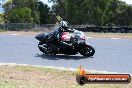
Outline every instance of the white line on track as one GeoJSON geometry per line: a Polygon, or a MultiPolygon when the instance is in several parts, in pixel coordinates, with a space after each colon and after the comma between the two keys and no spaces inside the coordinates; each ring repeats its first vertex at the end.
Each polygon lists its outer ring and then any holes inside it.
{"type": "Polygon", "coordinates": [[[94,38],[92,37],[85,37],[88,38],[94,38]]]}
{"type": "Polygon", "coordinates": [[[20,35],[18,34],[10,34],[16,36],[16,35],[20,35]]]}
{"type": "Polygon", "coordinates": [[[120,38],[110,38],[116,40],[120,38]]]}
{"type": "MultiPolygon", "coordinates": [[[[110,39],[116,40],[121,38],[110,38],[110,39]]],[[[86,37],[87,39],[94,38],[94,37],[86,37]]],[[[109,39],[109,38],[108,38],[109,39]]]]}
{"type": "MultiPolygon", "coordinates": [[[[17,66],[15,65],[20,66],[28,66],[39,67],[50,68],[54,69],[63,70],[73,71],[77,71],[77,69],[75,68],[71,68],[59,67],[51,66],[47,66],[35,65],[23,64],[9,63],[0,63],[0,66],[6,65],[9,66],[17,66]]],[[[98,73],[111,74],[129,74],[127,73],[123,73],[115,72],[103,71],[91,70],[87,70],[87,69],[85,70],[91,73],[98,73]]],[[[131,73],[130,75],[132,75],[131,73]]]]}

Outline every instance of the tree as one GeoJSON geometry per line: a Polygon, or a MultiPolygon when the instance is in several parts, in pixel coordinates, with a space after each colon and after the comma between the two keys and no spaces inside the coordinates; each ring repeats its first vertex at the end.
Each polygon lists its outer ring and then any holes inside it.
{"type": "Polygon", "coordinates": [[[42,24],[46,24],[50,23],[50,9],[47,4],[45,4],[40,1],[38,3],[38,10],[40,14],[40,23],[42,24]]]}
{"type": "Polygon", "coordinates": [[[132,25],[132,7],[130,6],[126,6],[121,12],[117,12],[116,15],[116,20],[115,24],[117,25],[120,24],[122,26],[128,25],[132,25]]]}
{"type": "Polygon", "coordinates": [[[24,13],[22,12],[29,10],[27,11],[31,12],[31,17],[28,19],[27,23],[28,22],[39,23],[39,19],[38,4],[38,0],[10,0],[4,5],[5,11],[5,16],[6,22],[25,22],[26,21],[22,19],[24,18],[21,18],[21,16],[19,13],[24,14],[25,17],[26,14],[29,15],[29,13],[24,13]],[[32,19],[32,22],[31,20],[29,21],[30,18],[32,19]],[[18,19],[20,20],[18,21],[16,20],[18,19]],[[16,16],[11,15],[13,14],[16,16]],[[20,13],[19,11],[20,9],[20,13]],[[15,13],[16,11],[16,15],[15,13]],[[19,17],[20,17],[20,18],[17,18],[19,17]],[[19,14],[19,16],[18,15],[19,14]]]}
{"type": "Polygon", "coordinates": [[[14,23],[32,23],[33,21],[33,19],[31,15],[31,9],[27,7],[23,7],[25,8],[16,8],[11,11],[8,15],[8,21],[14,23]]]}
{"type": "Polygon", "coordinates": [[[8,13],[9,11],[12,7],[12,0],[8,0],[3,6],[3,7],[5,11],[5,13],[8,13]]]}
{"type": "Polygon", "coordinates": [[[49,0],[49,1],[54,3],[52,10],[55,14],[55,15],[59,15],[64,19],[68,21],[72,24],[86,24],[97,25],[101,26],[109,24],[110,25],[131,25],[132,22],[131,17],[132,6],[127,5],[126,3],[118,0],[49,0]],[[126,19],[128,20],[125,20],[126,19]]]}
{"type": "Polygon", "coordinates": [[[4,23],[4,14],[0,14],[0,24],[4,23]]]}
{"type": "MultiPolygon", "coordinates": [[[[40,1],[38,3],[38,0],[10,0],[4,5],[5,11],[5,18],[8,22],[8,18],[15,19],[8,15],[16,11],[18,13],[16,14],[20,13],[15,10],[19,8],[25,8],[26,7],[31,9],[31,11],[30,22],[28,19],[28,22],[38,23],[45,24],[50,23],[54,23],[50,20],[54,19],[53,20],[58,16],[62,17],[64,21],[65,20],[66,20],[71,24],[86,24],[102,26],[105,25],[113,25],[113,24],[118,26],[129,25],[127,26],[132,25],[132,16],[131,18],[132,12],[132,6],[126,4],[126,3],[119,0],[48,0],[49,2],[53,2],[54,4],[51,9],[45,4],[40,1]],[[15,11],[13,11],[14,9],[15,11]]],[[[20,22],[25,22],[25,20],[24,20],[20,22]]],[[[21,17],[20,20],[22,19],[21,17]]],[[[17,19],[16,21],[18,22],[17,19]]]]}

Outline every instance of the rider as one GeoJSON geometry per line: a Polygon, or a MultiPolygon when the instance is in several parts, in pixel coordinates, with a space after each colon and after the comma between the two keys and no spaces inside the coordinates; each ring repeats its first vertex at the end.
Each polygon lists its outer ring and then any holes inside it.
{"type": "Polygon", "coordinates": [[[61,38],[60,38],[63,33],[66,32],[73,32],[75,31],[68,28],[68,23],[65,21],[61,21],[59,27],[58,29],[57,27],[57,31],[52,32],[50,36],[49,34],[47,41],[48,41],[48,45],[51,46],[56,50],[61,51],[58,49],[61,48],[62,49],[69,48],[71,48],[69,47],[73,45],[71,44],[69,44],[63,41],[61,41],[61,38]],[[58,43],[59,41],[59,45],[58,43]],[[56,47],[60,47],[58,48],[56,47]],[[63,47],[64,46],[66,47],[63,47]]]}
{"type": "Polygon", "coordinates": [[[57,36],[60,41],[59,40],[61,47],[62,45],[63,49],[67,48],[71,48],[69,47],[73,45],[71,43],[69,44],[65,42],[60,40],[61,33],[62,34],[65,32],[74,32],[76,30],[72,29],[69,29],[68,27],[68,23],[66,21],[62,21],[61,20],[60,25],[58,29],[58,33],[59,32],[57,36]],[[66,47],[63,47],[64,46],[66,47]]]}
{"type": "Polygon", "coordinates": [[[74,32],[74,28],[73,30],[68,28],[68,23],[66,21],[62,21],[61,20],[60,25],[58,29],[60,33],[60,34],[64,32],[74,32]]]}

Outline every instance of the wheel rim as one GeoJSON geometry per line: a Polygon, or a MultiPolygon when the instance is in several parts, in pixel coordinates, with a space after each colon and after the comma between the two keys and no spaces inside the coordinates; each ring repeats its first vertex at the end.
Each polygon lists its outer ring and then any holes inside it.
{"type": "Polygon", "coordinates": [[[45,48],[42,48],[44,45],[42,44],[38,44],[39,50],[44,53],[47,54],[55,55],[55,53],[53,53],[50,47],[47,47],[46,43],[45,46],[46,44],[45,48]],[[41,46],[42,46],[42,47],[41,47],[41,46]]]}
{"type": "Polygon", "coordinates": [[[84,55],[85,56],[89,56],[87,57],[92,56],[94,55],[94,50],[93,49],[89,47],[86,47],[80,50],[80,54],[84,55]]]}
{"type": "Polygon", "coordinates": [[[38,44],[38,47],[40,51],[46,54],[48,54],[49,53],[47,48],[45,46],[45,50],[43,47],[42,49],[43,44],[38,44]]]}
{"type": "Polygon", "coordinates": [[[87,47],[85,51],[85,54],[87,54],[91,55],[93,51],[93,50],[87,47]]]}

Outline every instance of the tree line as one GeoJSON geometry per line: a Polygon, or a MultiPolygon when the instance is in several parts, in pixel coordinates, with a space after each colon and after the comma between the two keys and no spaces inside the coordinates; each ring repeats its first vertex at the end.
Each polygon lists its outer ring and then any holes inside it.
{"type": "Polygon", "coordinates": [[[4,16],[4,21],[7,23],[35,23],[40,24],[38,23],[45,24],[49,23],[50,17],[50,9],[47,4],[42,3],[41,1],[35,0],[8,0],[8,2],[6,2],[3,6],[5,11],[4,16]]]}
{"type": "Polygon", "coordinates": [[[107,26],[115,26],[113,25],[120,26],[131,26],[132,24],[132,5],[129,5],[122,1],[118,0],[48,0],[48,1],[53,3],[53,5],[51,8],[46,4],[40,1],[36,0],[9,0],[4,6],[5,12],[3,16],[4,17],[4,21],[8,23],[30,23],[47,24],[51,24],[56,22],[62,20],[62,18],[67,21],[71,24],[82,25],[88,25],[107,26]]]}

